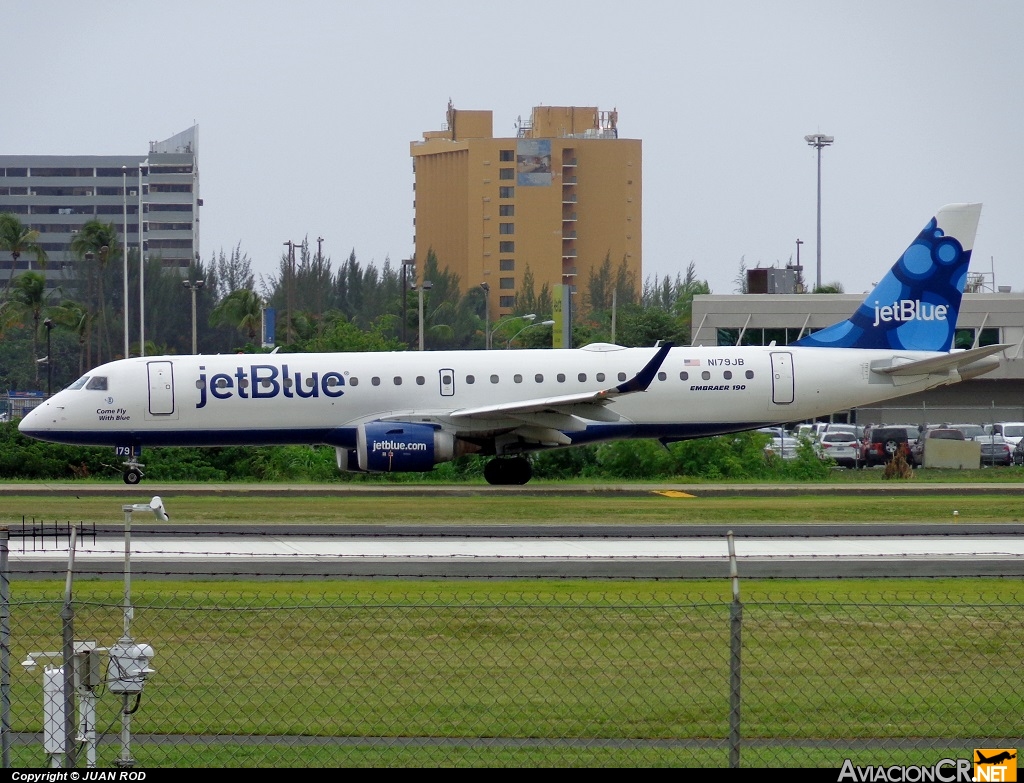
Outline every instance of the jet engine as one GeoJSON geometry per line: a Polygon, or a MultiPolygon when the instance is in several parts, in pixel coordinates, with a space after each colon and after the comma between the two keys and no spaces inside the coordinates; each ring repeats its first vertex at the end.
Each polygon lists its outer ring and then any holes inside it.
{"type": "MultiPolygon", "coordinates": [[[[359,470],[371,472],[428,472],[438,463],[452,460],[458,454],[454,435],[432,425],[395,422],[372,422],[358,427],[356,448],[354,454],[359,470]]],[[[353,460],[348,458],[345,467],[350,467],[353,460]]],[[[343,465],[339,453],[339,468],[343,465]]]]}

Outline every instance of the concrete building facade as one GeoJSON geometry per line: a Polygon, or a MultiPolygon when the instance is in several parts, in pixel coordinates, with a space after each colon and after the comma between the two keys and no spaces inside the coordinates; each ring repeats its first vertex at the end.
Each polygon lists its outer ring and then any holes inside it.
{"type": "Polygon", "coordinates": [[[615,270],[624,262],[637,281],[642,280],[642,142],[619,138],[616,111],[600,111],[595,107],[534,107],[529,121],[520,121],[515,138],[494,138],[492,111],[462,111],[449,104],[445,128],[424,133],[422,140],[411,143],[415,183],[415,254],[419,275],[429,251],[435,252],[440,266],[458,274],[464,289],[487,283],[491,312],[500,315],[511,311],[527,270],[533,275],[536,294],[545,284],[552,290],[561,285],[577,286],[608,258],[615,270]]]}
{"type": "MultiPolygon", "coordinates": [[[[12,213],[23,223],[39,232],[39,243],[48,255],[47,278],[56,284],[73,274],[75,258],[70,248],[73,237],[90,219],[113,224],[130,250],[142,246],[145,257],[160,256],[165,266],[186,269],[199,254],[199,207],[203,204],[199,194],[198,125],[160,142],[150,142],[148,155],[0,155],[0,212],[12,213]],[[140,210],[143,217],[140,237],[140,210]]],[[[34,255],[23,254],[12,269],[12,258],[0,256],[0,283],[36,266],[34,255]]]]}

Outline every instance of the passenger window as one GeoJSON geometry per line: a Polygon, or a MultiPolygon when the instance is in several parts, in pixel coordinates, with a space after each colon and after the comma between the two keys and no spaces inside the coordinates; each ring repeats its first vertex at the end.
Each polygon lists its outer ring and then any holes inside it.
{"type": "Polygon", "coordinates": [[[416,379],[416,384],[421,386],[425,384],[425,378],[422,376],[417,376],[416,379]]]}
{"type": "Polygon", "coordinates": [[[558,373],[556,377],[557,381],[560,383],[564,383],[566,379],[566,377],[564,373],[558,373]]]}
{"type": "Polygon", "coordinates": [[[289,377],[284,379],[283,384],[284,388],[292,388],[293,384],[293,379],[289,377]]]}
{"type": "Polygon", "coordinates": [[[469,384],[474,384],[475,382],[475,376],[473,375],[467,375],[466,378],[466,383],[469,384]]]}
{"type": "Polygon", "coordinates": [[[243,378],[239,380],[238,387],[241,389],[247,389],[249,386],[249,381],[247,378],[243,378]]]}
{"type": "MultiPolygon", "coordinates": [[[[328,388],[334,388],[341,385],[339,378],[333,377],[327,379],[326,384],[328,388]]],[[[379,378],[374,378],[373,381],[375,381],[374,385],[379,385],[379,378]]]]}
{"type": "Polygon", "coordinates": [[[623,382],[627,380],[627,375],[623,372],[619,372],[617,376],[618,380],[621,382],[623,382]]]}
{"type": "Polygon", "coordinates": [[[535,382],[538,383],[542,383],[544,379],[542,374],[536,374],[535,377],[535,382]]]}
{"type": "Polygon", "coordinates": [[[659,371],[657,375],[659,381],[665,381],[667,378],[667,374],[663,371],[659,371]]]}
{"type": "Polygon", "coordinates": [[[605,374],[603,373],[597,373],[596,376],[596,380],[599,382],[604,382],[605,380],[605,374]]]}
{"type": "Polygon", "coordinates": [[[711,376],[709,371],[703,371],[701,374],[702,379],[706,381],[711,379],[710,378],[711,376]]]}
{"type": "Polygon", "coordinates": [[[354,376],[349,378],[349,384],[351,387],[355,387],[359,385],[359,378],[354,376]]]}
{"type": "Polygon", "coordinates": [[[518,384],[518,383],[522,383],[522,375],[519,374],[515,374],[513,378],[514,382],[518,384]]]}
{"type": "Polygon", "coordinates": [[[261,379],[260,381],[260,385],[265,389],[267,389],[271,388],[271,381],[268,379],[261,379]]]}
{"type": "Polygon", "coordinates": [[[689,377],[688,372],[684,371],[681,371],[679,375],[681,381],[687,381],[689,377]]]}
{"type": "Polygon", "coordinates": [[[222,389],[227,388],[229,383],[227,378],[221,378],[217,379],[216,387],[222,389]]]}
{"type": "Polygon", "coordinates": [[[752,379],[754,376],[754,372],[751,370],[747,370],[745,373],[745,377],[748,379],[752,379]]]}
{"type": "MultiPolygon", "coordinates": [[[[314,379],[310,376],[305,379],[305,384],[309,390],[310,389],[314,388],[315,383],[314,379]]],[[[352,385],[356,385],[354,382],[352,385]]]]}
{"type": "Polygon", "coordinates": [[[490,377],[490,382],[493,384],[497,384],[499,381],[499,376],[497,375],[492,374],[490,377]]]}
{"type": "Polygon", "coordinates": [[[380,378],[375,376],[374,376],[372,377],[371,378],[371,384],[376,387],[380,385],[380,378]]]}
{"type": "Polygon", "coordinates": [[[732,372],[727,370],[723,372],[723,378],[727,380],[733,379],[732,378],[732,372]]]}
{"type": "Polygon", "coordinates": [[[402,385],[403,379],[399,376],[395,376],[393,380],[394,384],[394,385],[398,386],[402,385]]]}
{"type": "MultiPolygon", "coordinates": [[[[206,386],[205,379],[200,379],[196,381],[196,388],[201,390],[205,388],[206,386]]],[[[75,387],[71,387],[69,388],[73,388],[75,387]]]]}
{"type": "Polygon", "coordinates": [[[107,378],[104,376],[94,376],[89,381],[86,388],[89,390],[107,390],[107,378]]]}
{"type": "Polygon", "coordinates": [[[579,373],[578,376],[578,381],[582,383],[582,382],[586,382],[587,378],[586,374],[584,373],[579,373]]]}

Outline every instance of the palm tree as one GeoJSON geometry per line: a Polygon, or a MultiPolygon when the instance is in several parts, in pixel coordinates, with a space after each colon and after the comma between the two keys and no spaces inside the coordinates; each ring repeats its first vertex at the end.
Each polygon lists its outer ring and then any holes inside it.
{"type": "Polygon", "coordinates": [[[18,276],[15,280],[11,301],[22,313],[31,316],[32,322],[32,353],[35,366],[35,380],[37,388],[39,384],[39,362],[38,339],[40,322],[48,299],[54,294],[58,292],[57,288],[47,291],[45,274],[29,271],[18,276]]]}
{"type": "Polygon", "coordinates": [[[0,216],[0,250],[10,252],[12,258],[10,275],[7,280],[4,291],[8,293],[15,275],[18,258],[24,253],[32,253],[41,267],[45,268],[47,256],[39,241],[39,232],[22,223],[16,216],[3,212],[0,216]]]}
{"type": "Polygon", "coordinates": [[[97,348],[97,364],[102,362],[99,348],[106,343],[108,357],[112,354],[109,337],[109,327],[107,323],[105,295],[103,282],[108,262],[119,257],[121,250],[118,240],[117,230],[113,223],[105,224],[97,220],[87,221],[71,241],[70,249],[82,261],[89,261],[88,267],[84,270],[86,277],[94,277],[94,281],[87,281],[90,289],[85,298],[87,305],[93,307],[93,313],[99,314],[99,344],[97,348]],[[99,261],[95,266],[92,261],[99,261]]]}
{"type": "Polygon", "coordinates": [[[257,293],[250,289],[240,289],[233,291],[218,303],[211,313],[210,320],[211,325],[218,326],[226,324],[245,332],[250,343],[255,343],[261,326],[263,302],[257,293]]]}

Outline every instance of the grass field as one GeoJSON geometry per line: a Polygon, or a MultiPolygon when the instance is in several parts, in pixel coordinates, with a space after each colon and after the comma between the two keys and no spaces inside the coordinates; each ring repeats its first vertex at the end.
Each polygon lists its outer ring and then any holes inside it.
{"type": "MultiPolygon", "coordinates": [[[[552,497],[507,495],[482,495],[430,497],[424,495],[272,497],[240,497],[198,496],[164,490],[161,495],[175,525],[206,524],[249,524],[260,525],[305,524],[456,525],[663,524],[718,523],[735,524],[765,522],[789,523],[876,522],[1020,522],[1024,517],[1024,497],[998,493],[958,496],[936,494],[923,487],[921,493],[877,497],[816,494],[811,486],[805,495],[786,497],[668,497],[652,492],[640,496],[588,495],[552,497]]],[[[0,524],[19,525],[25,520],[116,525],[123,523],[122,504],[141,501],[139,497],[96,496],[24,496],[0,495],[0,524]]],[[[143,525],[153,521],[136,514],[133,523],[143,525]]]]}

